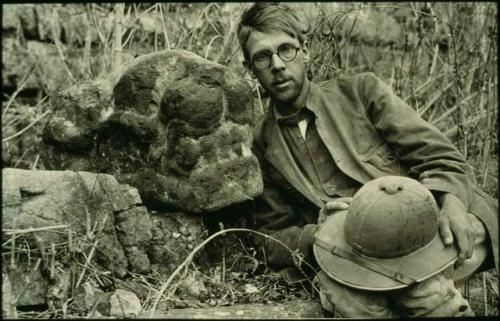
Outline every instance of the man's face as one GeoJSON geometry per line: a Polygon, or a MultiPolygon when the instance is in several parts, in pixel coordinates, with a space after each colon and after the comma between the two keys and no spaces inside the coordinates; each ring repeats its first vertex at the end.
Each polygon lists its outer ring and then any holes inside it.
{"type": "Polygon", "coordinates": [[[309,56],[306,48],[302,48],[298,50],[297,55],[293,60],[286,62],[278,55],[278,48],[284,44],[290,44],[297,48],[301,47],[299,41],[283,31],[269,31],[265,32],[253,31],[250,35],[246,45],[251,61],[250,69],[273,100],[280,101],[286,103],[293,103],[299,96],[303,89],[306,76],[305,67],[305,63],[309,61],[309,56]],[[272,54],[269,67],[262,69],[257,68],[254,64],[254,57],[263,52],[274,53],[272,54]]]}

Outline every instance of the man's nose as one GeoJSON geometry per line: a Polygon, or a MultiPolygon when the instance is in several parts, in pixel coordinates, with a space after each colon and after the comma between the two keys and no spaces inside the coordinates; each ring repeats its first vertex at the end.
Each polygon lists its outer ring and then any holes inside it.
{"type": "Polygon", "coordinates": [[[283,60],[277,55],[279,54],[273,54],[271,57],[271,70],[274,71],[280,71],[284,69],[285,69],[285,64],[283,60]]]}

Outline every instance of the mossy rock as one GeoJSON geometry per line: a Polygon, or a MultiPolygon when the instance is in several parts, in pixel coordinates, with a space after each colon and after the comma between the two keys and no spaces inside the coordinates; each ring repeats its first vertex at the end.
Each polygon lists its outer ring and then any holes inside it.
{"type": "Polygon", "coordinates": [[[188,51],[171,50],[149,54],[130,61],[118,72],[105,79],[79,84],[59,92],[51,101],[54,112],[45,128],[43,137],[44,165],[49,169],[85,170],[113,174],[120,182],[130,184],[138,189],[144,202],[154,208],[178,209],[193,212],[209,212],[253,198],[262,192],[262,178],[257,160],[251,151],[253,129],[260,112],[254,108],[254,97],[249,85],[224,66],[206,60],[188,51]]]}

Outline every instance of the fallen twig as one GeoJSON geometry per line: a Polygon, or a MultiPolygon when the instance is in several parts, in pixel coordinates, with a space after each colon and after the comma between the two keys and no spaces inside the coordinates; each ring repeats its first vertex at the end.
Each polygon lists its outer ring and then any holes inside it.
{"type": "Polygon", "coordinates": [[[2,232],[8,235],[21,234],[28,234],[26,233],[45,231],[57,229],[62,229],[67,228],[67,225],[57,225],[53,226],[49,226],[36,228],[20,229],[14,229],[16,228],[10,229],[2,229],[2,232]]]}
{"type": "Polygon", "coordinates": [[[15,247],[16,231],[15,226],[16,228],[16,220],[14,217],[13,224],[13,231],[11,239],[11,259],[10,264],[11,268],[15,268],[15,247]]]}
{"type": "Polygon", "coordinates": [[[6,142],[12,139],[21,135],[22,134],[34,125],[43,118],[48,115],[51,111],[52,110],[47,110],[47,111],[37,118],[31,123],[27,126],[18,132],[8,137],[3,139],[2,142],[6,142]]]}
{"type": "MultiPolygon", "coordinates": [[[[92,245],[89,255],[86,259],[85,265],[80,275],[76,284],[75,288],[78,288],[81,282],[82,281],[88,266],[90,262],[93,257],[98,244],[100,240],[101,239],[97,238],[96,239],[92,245]]],[[[94,237],[99,233],[104,229],[108,216],[109,215],[105,215],[102,221],[101,228],[101,230],[97,232],[97,234],[93,234],[96,232],[94,228],[91,238],[92,237],[94,237]]],[[[96,226],[95,228],[97,228],[97,224],[96,226]]]]}
{"type": "Polygon", "coordinates": [[[93,244],[88,257],[87,256],[85,264],[76,284],[75,288],[78,288],[81,282],[82,281],[88,266],[95,252],[95,250],[99,242],[99,239],[96,239],[93,244]]]}
{"type": "Polygon", "coordinates": [[[32,66],[30,71],[28,75],[26,77],[21,84],[12,95],[7,103],[5,108],[3,111],[2,115],[4,118],[7,112],[7,111],[19,93],[23,90],[25,86],[28,82],[35,69],[35,66],[32,66]]]}
{"type": "Polygon", "coordinates": [[[39,152],[36,156],[35,160],[32,167],[32,170],[36,170],[37,169],[37,165],[39,160],[40,155],[39,152]]]}

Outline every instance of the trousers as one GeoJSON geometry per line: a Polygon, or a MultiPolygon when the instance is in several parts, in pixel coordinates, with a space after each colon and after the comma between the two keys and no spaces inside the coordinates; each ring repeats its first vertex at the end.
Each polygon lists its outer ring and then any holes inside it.
{"type": "Polygon", "coordinates": [[[475,231],[475,239],[473,256],[465,261],[463,265],[456,269],[452,266],[446,270],[428,279],[403,289],[379,292],[361,290],[348,287],[333,280],[321,271],[314,277],[314,284],[320,289],[320,298],[323,308],[331,313],[336,317],[347,318],[376,318],[425,317],[448,317],[475,316],[469,304],[462,296],[456,287],[456,282],[462,282],[471,277],[481,265],[486,256],[486,231],[482,222],[474,214],[469,214],[469,220],[475,231]]]}

